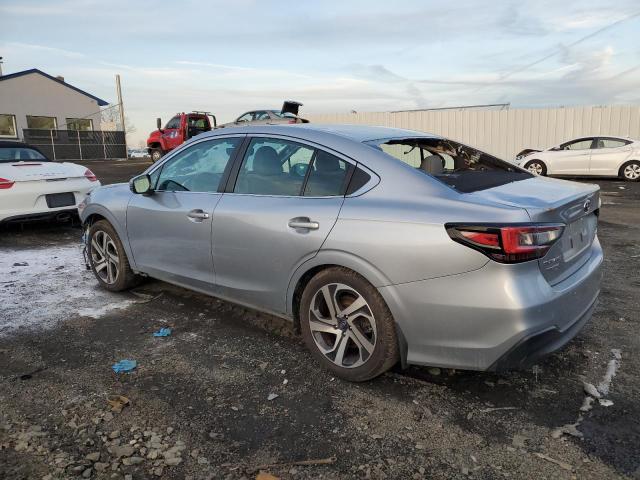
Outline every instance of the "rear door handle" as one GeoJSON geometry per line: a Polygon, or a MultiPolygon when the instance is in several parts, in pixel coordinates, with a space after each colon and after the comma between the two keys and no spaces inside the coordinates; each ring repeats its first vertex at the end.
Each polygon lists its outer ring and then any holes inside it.
{"type": "Polygon", "coordinates": [[[288,226],[294,229],[298,229],[315,230],[319,229],[319,223],[312,221],[307,217],[297,217],[292,219],[288,222],[288,226]]]}
{"type": "Polygon", "coordinates": [[[195,209],[190,211],[187,215],[190,219],[197,221],[201,221],[209,218],[209,214],[200,209],[195,209]]]}

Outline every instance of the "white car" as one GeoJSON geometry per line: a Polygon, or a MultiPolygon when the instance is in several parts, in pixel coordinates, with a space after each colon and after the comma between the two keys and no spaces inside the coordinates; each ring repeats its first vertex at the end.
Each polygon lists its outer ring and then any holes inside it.
{"type": "Polygon", "coordinates": [[[67,219],[78,213],[77,206],[91,190],[101,185],[95,175],[87,168],[77,164],[52,162],[37,149],[23,143],[2,141],[0,145],[0,223],[45,219],[67,219]]]}
{"type": "Polygon", "coordinates": [[[640,181],[640,141],[627,138],[608,136],[591,136],[578,138],[544,150],[526,149],[516,157],[515,163],[533,173],[540,175],[579,176],[583,175],[619,177],[631,181],[640,181]]]}

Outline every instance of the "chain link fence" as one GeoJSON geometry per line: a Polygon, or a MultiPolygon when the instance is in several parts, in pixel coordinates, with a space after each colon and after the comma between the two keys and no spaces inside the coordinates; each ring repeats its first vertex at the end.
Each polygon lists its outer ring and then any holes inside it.
{"type": "Polygon", "coordinates": [[[120,159],[127,158],[127,154],[124,131],[106,131],[94,130],[90,131],[76,130],[23,129],[24,141],[29,144],[37,147],[49,158],[55,161],[68,160],[109,159],[120,159]]]}

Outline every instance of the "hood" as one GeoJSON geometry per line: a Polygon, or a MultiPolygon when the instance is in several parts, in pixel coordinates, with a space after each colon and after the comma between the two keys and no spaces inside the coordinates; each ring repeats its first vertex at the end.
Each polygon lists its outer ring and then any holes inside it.
{"type": "Polygon", "coordinates": [[[9,179],[17,182],[67,178],[72,178],[83,177],[87,168],[76,164],[70,163],[27,161],[17,161],[15,162],[4,162],[0,163],[0,177],[9,179]]]}

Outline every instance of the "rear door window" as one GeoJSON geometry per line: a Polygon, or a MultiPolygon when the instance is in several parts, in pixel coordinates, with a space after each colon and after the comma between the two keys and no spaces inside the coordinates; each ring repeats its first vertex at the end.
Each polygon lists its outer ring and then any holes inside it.
{"type": "Polygon", "coordinates": [[[350,164],[333,155],[318,149],[310,169],[304,192],[304,196],[338,196],[343,194],[346,187],[345,183],[348,175],[350,164]]]}
{"type": "Polygon", "coordinates": [[[627,140],[610,138],[598,138],[596,148],[600,149],[603,148],[619,148],[627,145],[632,142],[627,140]]]}

